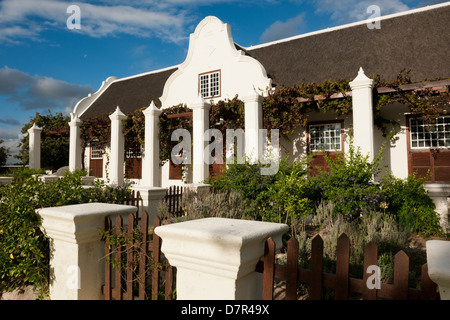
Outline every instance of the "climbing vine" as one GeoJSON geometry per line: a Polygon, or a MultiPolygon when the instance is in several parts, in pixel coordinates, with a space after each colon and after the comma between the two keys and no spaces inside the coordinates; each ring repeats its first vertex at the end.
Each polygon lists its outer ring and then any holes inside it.
{"type": "Polygon", "coordinates": [[[160,117],[159,126],[160,156],[160,164],[161,166],[171,158],[171,151],[178,143],[178,141],[171,141],[172,132],[178,129],[182,128],[187,130],[192,134],[192,117],[188,114],[193,111],[183,104],[163,109],[160,117]],[[171,115],[176,115],[175,117],[171,117],[171,115]]]}
{"type": "MultiPolygon", "coordinates": [[[[312,112],[333,113],[339,116],[352,114],[352,102],[350,80],[346,79],[340,79],[336,81],[327,80],[321,83],[304,83],[290,87],[283,87],[270,90],[263,100],[263,127],[268,130],[279,129],[279,134],[286,138],[293,133],[296,128],[308,126],[308,114],[312,112]]],[[[379,75],[373,76],[374,82],[374,123],[387,136],[392,125],[399,125],[395,121],[383,118],[381,114],[383,107],[398,102],[407,106],[411,113],[419,115],[427,122],[431,122],[437,117],[446,112],[445,108],[449,106],[449,90],[450,86],[446,85],[446,90],[437,91],[430,88],[415,90],[404,90],[401,86],[413,84],[409,74],[411,70],[401,70],[395,80],[387,81],[379,75]],[[389,88],[384,92],[378,92],[376,88],[389,88]]],[[[179,142],[170,140],[173,131],[179,128],[187,129],[192,133],[192,110],[183,104],[163,109],[159,120],[160,166],[170,159],[172,148],[179,142]]],[[[237,95],[233,98],[211,103],[210,118],[210,127],[218,129],[224,134],[227,129],[245,129],[244,103],[237,95]]],[[[128,115],[123,123],[126,147],[144,145],[145,125],[145,119],[142,108],[128,115]]],[[[85,145],[95,139],[104,144],[109,143],[110,135],[110,119],[106,116],[83,121],[81,133],[85,145]]]]}

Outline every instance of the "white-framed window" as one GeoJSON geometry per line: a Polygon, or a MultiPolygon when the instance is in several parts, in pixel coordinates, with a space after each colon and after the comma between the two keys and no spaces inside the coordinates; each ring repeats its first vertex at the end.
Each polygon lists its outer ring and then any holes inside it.
{"type": "Polygon", "coordinates": [[[91,159],[102,159],[103,157],[103,149],[100,143],[96,141],[92,141],[90,145],[91,149],[91,159]]]}
{"type": "Polygon", "coordinates": [[[221,77],[220,70],[219,70],[211,72],[205,73],[199,75],[199,91],[203,98],[208,98],[219,97],[221,94],[221,77]]]}
{"type": "Polygon", "coordinates": [[[313,152],[318,151],[342,151],[341,124],[339,121],[338,123],[334,123],[311,125],[309,127],[309,151],[313,152]]]}
{"type": "Polygon", "coordinates": [[[418,118],[410,118],[410,135],[411,147],[412,149],[429,148],[450,148],[450,116],[442,116],[437,118],[435,124],[429,124],[425,123],[422,119],[418,118]]]}

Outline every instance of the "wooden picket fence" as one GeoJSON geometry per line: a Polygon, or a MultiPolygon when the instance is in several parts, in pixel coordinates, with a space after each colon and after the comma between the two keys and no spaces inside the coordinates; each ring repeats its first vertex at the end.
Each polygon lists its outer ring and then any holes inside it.
{"type": "Polygon", "coordinates": [[[179,217],[183,215],[184,213],[181,203],[182,203],[182,200],[184,187],[180,186],[170,186],[168,189],[163,201],[168,207],[169,212],[172,216],[179,217]]]}
{"type": "MultiPolygon", "coordinates": [[[[175,286],[174,268],[170,265],[161,252],[161,239],[153,232],[149,233],[147,212],[143,212],[139,222],[133,214],[128,215],[125,228],[123,218],[119,215],[115,220],[115,225],[113,226],[110,216],[105,218],[105,233],[113,236],[111,237],[105,237],[105,284],[101,287],[106,300],[156,300],[161,299],[172,300],[175,286]],[[114,240],[116,236],[124,240],[118,244],[114,240]],[[161,290],[164,286],[164,292],[161,290]]],[[[153,229],[161,225],[160,217],[156,217],[153,222],[153,229]]]]}
{"type": "MultiPolygon", "coordinates": [[[[257,265],[256,271],[263,273],[263,299],[272,301],[274,294],[274,279],[286,280],[285,300],[297,300],[297,283],[305,283],[309,285],[308,295],[310,300],[322,300],[325,287],[334,289],[334,300],[347,300],[352,293],[360,294],[363,300],[374,300],[378,299],[397,300],[440,300],[437,290],[437,285],[429,278],[427,264],[422,265],[421,282],[420,289],[408,288],[409,266],[409,257],[402,250],[395,255],[394,266],[394,279],[393,284],[381,283],[379,288],[369,289],[367,283],[370,273],[364,273],[363,279],[354,278],[349,276],[350,241],[346,234],[342,234],[338,239],[336,251],[336,274],[323,273],[323,239],[317,234],[312,240],[311,246],[310,269],[298,268],[298,259],[299,243],[294,237],[287,242],[287,261],[285,265],[275,264],[275,242],[270,238],[266,241],[265,248],[264,261],[257,265]]],[[[364,271],[371,265],[377,266],[378,256],[378,249],[372,242],[365,247],[364,256],[364,271]]]]}
{"type": "Polygon", "coordinates": [[[141,196],[139,191],[133,190],[131,190],[129,194],[127,196],[122,203],[122,204],[136,206],[137,208],[135,219],[139,219],[138,212],[139,212],[139,208],[143,200],[141,196]]]}

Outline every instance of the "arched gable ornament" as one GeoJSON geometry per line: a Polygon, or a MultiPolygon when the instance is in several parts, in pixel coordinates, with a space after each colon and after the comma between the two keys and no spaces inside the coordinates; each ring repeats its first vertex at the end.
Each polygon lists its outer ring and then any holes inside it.
{"type": "Polygon", "coordinates": [[[221,95],[214,100],[232,99],[237,94],[241,97],[255,87],[263,92],[271,87],[271,81],[261,63],[255,59],[246,55],[242,50],[238,50],[232,38],[230,26],[213,16],[208,16],[200,22],[190,37],[188,53],[186,59],[172,75],[167,79],[161,98],[162,108],[169,107],[183,103],[190,104],[198,98],[199,92],[199,75],[213,71],[220,71],[220,77],[221,95]]]}

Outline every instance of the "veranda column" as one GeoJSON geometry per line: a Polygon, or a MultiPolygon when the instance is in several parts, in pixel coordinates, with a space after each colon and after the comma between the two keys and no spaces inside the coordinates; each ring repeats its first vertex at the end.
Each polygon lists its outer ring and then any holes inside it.
{"type": "Polygon", "coordinates": [[[32,127],[28,129],[29,137],[29,168],[34,169],[40,169],[41,167],[41,135],[42,129],[37,126],[35,122],[32,127]]]}
{"type": "Polygon", "coordinates": [[[253,89],[243,97],[245,104],[245,153],[247,158],[252,162],[256,162],[259,158],[262,153],[263,149],[263,142],[260,135],[260,131],[263,127],[263,122],[262,105],[263,97],[257,92],[253,89]]]}
{"type": "Polygon", "coordinates": [[[208,144],[208,142],[204,140],[204,135],[205,131],[209,129],[209,113],[211,105],[204,100],[200,95],[191,105],[191,109],[193,110],[193,180],[193,184],[202,183],[209,177],[209,164],[204,161],[205,157],[205,148],[208,144]]]}
{"type": "Polygon", "coordinates": [[[142,185],[150,187],[157,187],[161,186],[161,176],[159,162],[159,116],[161,115],[162,111],[156,107],[153,101],[152,101],[149,107],[143,111],[145,118],[145,139],[144,154],[142,162],[142,185]]]}
{"type": "Polygon", "coordinates": [[[119,107],[117,107],[115,112],[109,116],[111,123],[111,145],[110,168],[110,181],[111,185],[122,186],[124,182],[124,141],[123,128],[122,121],[126,119],[126,116],[121,111],[119,107]]]}
{"type": "Polygon", "coordinates": [[[360,148],[362,155],[369,155],[371,161],[374,156],[374,131],[373,108],[373,92],[374,81],[366,76],[362,68],[360,68],[357,76],[350,84],[352,92],[353,122],[354,145],[360,148]]]}
{"type": "Polygon", "coordinates": [[[71,121],[69,122],[70,130],[70,137],[69,160],[69,170],[72,171],[79,170],[82,168],[81,157],[81,144],[80,131],[81,121],[77,115],[71,112],[71,121]]]}

